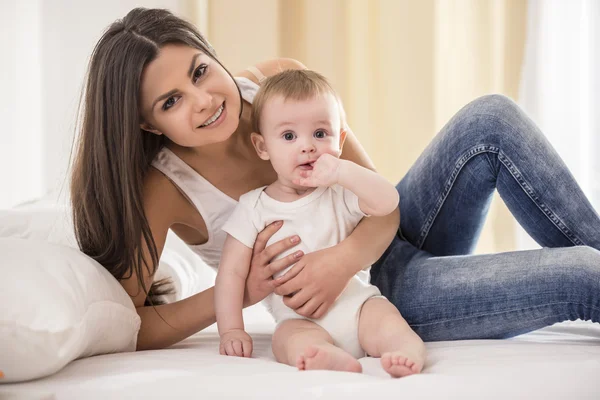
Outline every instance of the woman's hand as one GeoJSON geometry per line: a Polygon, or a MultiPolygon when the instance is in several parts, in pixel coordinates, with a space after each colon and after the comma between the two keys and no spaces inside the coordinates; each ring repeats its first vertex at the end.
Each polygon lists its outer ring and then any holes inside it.
{"type": "Polygon", "coordinates": [[[277,273],[297,262],[299,258],[303,256],[303,251],[297,251],[279,260],[271,261],[279,254],[297,245],[300,241],[299,237],[297,236],[281,240],[266,247],[268,240],[280,229],[282,225],[281,221],[272,223],[268,226],[258,235],[254,245],[250,269],[246,281],[246,286],[244,298],[244,308],[254,304],[262,300],[273,291],[279,284],[272,277],[277,273]]]}
{"type": "Polygon", "coordinates": [[[251,357],[253,349],[253,341],[249,334],[242,329],[232,329],[221,335],[220,342],[219,351],[221,355],[244,357],[251,357]]]}
{"type": "Polygon", "coordinates": [[[352,262],[346,258],[338,246],[334,246],[304,255],[292,268],[279,278],[275,279],[275,283],[279,286],[274,290],[276,294],[284,296],[284,304],[291,308],[297,313],[302,316],[317,319],[323,317],[331,306],[343,291],[353,275],[352,271],[361,268],[347,268],[347,263],[352,262]]]}

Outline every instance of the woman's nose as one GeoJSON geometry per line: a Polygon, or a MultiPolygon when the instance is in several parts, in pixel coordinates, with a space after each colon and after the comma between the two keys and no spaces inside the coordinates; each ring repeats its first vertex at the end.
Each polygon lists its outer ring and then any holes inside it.
{"type": "Polygon", "coordinates": [[[212,103],[212,96],[208,93],[204,91],[197,91],[193,97],[193,106],[195,112],[201,112],[207,109],[210,111],[210,107],[212,103]]]}

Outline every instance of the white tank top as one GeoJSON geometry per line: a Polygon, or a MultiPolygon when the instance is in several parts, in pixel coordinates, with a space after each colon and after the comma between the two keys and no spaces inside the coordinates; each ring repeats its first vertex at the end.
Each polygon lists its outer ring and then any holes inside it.
{"type": "MultiPolygon", "coordinates": [[[[221,253],[227,233],[223,232],[222,227],[233,211],[238,202],[221,191],[194,170],[168,148],[163,147],[153,161],[152,165],[170,179],[197,209],[206,224],[208,235],[208,241],[200,245],[188,245],[192,250],[201,257],[206,264],[217,270],[220,261],[221,253]]],[[[235,77],[243,99],[252,104],[259,87],[255,82],[243,77],[235,77]]]]}

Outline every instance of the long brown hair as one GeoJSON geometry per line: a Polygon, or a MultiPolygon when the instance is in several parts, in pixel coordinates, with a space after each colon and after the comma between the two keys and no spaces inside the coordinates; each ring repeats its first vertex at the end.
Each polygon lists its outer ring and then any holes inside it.
{"type": "Polygon", "coordinates": [[[104,266],[117,280],[129,278],[134,270],[142,288],[147,295],[146,304],[161,304],[159,296],[168,293],[164,281],[156,281],[148,291],[142,279],[144,266],[153,276],[158,266],[158,253],[143,207],[143,183],[152,161],[168,139],[141,130],[140,95],[141,79],[145,66],[156,58],[162,46],[175,43],[184,44],[200,50],[218,62],[211,46],[191,23],[177,17],[167,10],[136,8],[109,26],[94,48],[89,64],[80,115],[79,137],[75,149],[70,190],[75,234],[81,250],[104,266]],[[151,260],[144,259],[142,239],[149,250],[151,260]]]}

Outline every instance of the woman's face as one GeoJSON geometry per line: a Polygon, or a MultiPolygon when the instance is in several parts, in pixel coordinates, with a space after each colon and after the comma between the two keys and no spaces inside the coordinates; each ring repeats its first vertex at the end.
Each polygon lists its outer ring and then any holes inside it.
{"type": "Polygon", "coordinates": [[[238,127],[241,103],[238,90],[233,80],[222,66],[200,50],[183,45],[171,44],[163,47],[156,59],[147,65],[144,71],[141,84],[142,114],[144,121],[141,125],[142,129],[158,134],[163,134],[178,145],[186,147],[198,147],[227,140],[238,127]]]}

